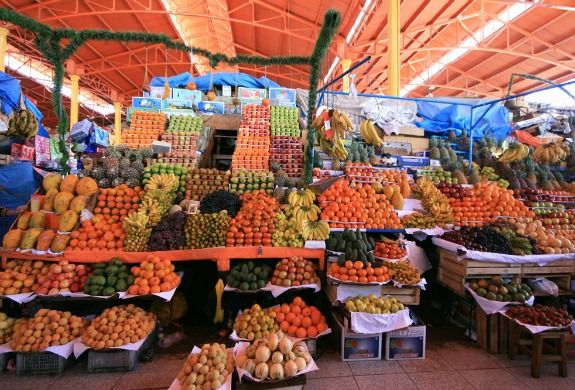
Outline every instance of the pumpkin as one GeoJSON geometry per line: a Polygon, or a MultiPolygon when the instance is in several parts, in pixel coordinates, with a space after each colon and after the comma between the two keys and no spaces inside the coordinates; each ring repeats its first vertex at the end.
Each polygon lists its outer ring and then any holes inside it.
{"type": "Polygon", "coordinates": [[[215,92],[213,90],[209,90],[211,91],[208,91],[207,96],[208,101],[213,101],[216,97],[215,92]]]}
{"type": "Polygon", "coordinates": [[[23,236],[24,230],[20,229],[14,229],[9,231],[4,235],[3,240],[3,248],[9,250],[18,248],[18,247],[23,236]]]}
{"type": "Polygon", "coordinates": [[[39,211],[32,214],[30,221],[28,226],[31,228],[44,228],[46,224],[45,215],[43,212],[39,211]]]}
{"type": "Polygon", "coordinates": [[[270,104],[270,100],[268,98],[264,98],[263,100],[262,98],[262,105],[265,106],[269,106],[270,104]]]}
{"type": "Polygon", "coordinates": [[[43,180],[42,184],[45,191],[47,192],[52,189],[58,189],[62,180],[62,176],[55,174],[49,174],[43,178],[43,180]]]}
{"type": "Polygon", "coordinates": [[[71,202],[74,197],[74,195],[70,192],[61,192],[56,195],[56,196],[54,200],[54,211],[58,213],[62,213],[68,210],[71,202]]]}
{"type": "Polygon", "coordinates": [[[284,379],[284,369],[282,365],[278,363],[275,363],[269,366],[269,375],[272,380],[280,380],[284,379]]]}
{"type": "Polygon", "coordinates": [[[60,185],[60,191],[63,192],[74,193],[77,184],[79,180],[79,179],[76,175],[72,174],[67,176],[62,180],[62,181],[60,185]]]}
{"type": "Polygon", "coordinates": [[[296,363],[297,368],[298,372],[300,372],[306,368],[307,364],[304,358],[300,357],[297,357],[294,362],[296,363]]]}
{"type": "Polygon", "coordinates": [[[89,177],[85,177],[81,179],[80,179],[77,184],[75,189],[77,194],[79,195],[90,196],[97,192],[98,190],[98,186],[95,180],[89,177]]]}
{"type": "Polygon", "coordinates": [[[284,371],[286,377],[292,377],[296,375],[298,371],[298,367],[295,361],[287,361],[283,367],[284,371]]]}
{"type": "Polygon", "coordinates": [[[28,229],[31,218],[33,214],[32,212],[25,212],[19,216],[17,223],[17,228],[23,230],[24,230],[28,229]]]}
{"type": "Polygon", "coordinates": [[[194,82],[189,82],[188,84],[187,82],[186,88],[190,90],[196,90],[197,88],[196,83],[194,82]]]}
{"type": "Polygon", "coordinates": [[[279,351],[275,351],[272,355],[271,359],[273,363],[282,363],[283,361],[283,354],[279,351]]]}
{"type": "Polygon", "coordinates": [[[268,365],[264,362],[260,362],[255,368],[255,375],[258,379],[262,380],[267,378],[269,373],[269,369],[268,365]]]}
{"type": "Polygon", "coordinates": [[[53,188],[49,190],[48,190],[44,198],[43,209],[45,211],[52,212],[54,209],[54,200],[59,191],[57,188],[53,188]]]}
{"type": "Polygon", "coordinates": [[[265,362],[269,361],[270,355],[270,350],[267,346],[263,345],[260,345],[257,349],[255,355],[255,359],[256,363],[265,362]]]}
{"type": "Polygon", "coordinates": [[[291,340],[290,340],[286,337],[284,337],[279,343],[279,349],[283,354],[287,354],[292,351],[293,344],[291,340]]]}

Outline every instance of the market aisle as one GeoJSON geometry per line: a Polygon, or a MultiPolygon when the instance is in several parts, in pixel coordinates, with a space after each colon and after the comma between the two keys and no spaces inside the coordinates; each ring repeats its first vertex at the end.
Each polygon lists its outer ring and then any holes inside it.
{"type": "MultiPolygon", "coordinates": [[[[343,389],[350,390],[373,390],[385,388],[430,390],[437,389],[507,389],[549,389],[558,390],[575,388],[575,360],[569,363],[570,378],[562,378],[558,376],[556,366],[550,365],[543,366],[541,379],[530,378],[529,359],[520,355],[516,361],[511,361],[502,355],[491,355],[482,351],[471,343],[463,340],[447,341],[445,336],[431,330],[429,334],[426,360],[404,361],[342,362],[335,350],[326,351],[317,361],[321,369],[309,374],[305,390],[343,389]]],[[[65,372],[62,377],[18,377],[12,373],[1,375],[0,380],[3,389],[36,390],[50,389],[63,390],[72,389],[93,390],[141,390],[166,389],[175,377],[187,354],[162,352],[157,354],[151,363],[141,363],[137,371],[129,373],[95,374],[86,374],[86,362],[82,361],[65,372]]]]}

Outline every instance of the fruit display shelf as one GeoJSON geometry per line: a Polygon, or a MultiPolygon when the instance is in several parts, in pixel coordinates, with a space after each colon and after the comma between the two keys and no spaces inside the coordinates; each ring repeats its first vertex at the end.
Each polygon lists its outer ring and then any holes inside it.
{"type": "Polygon", "coordinates": [[[211,192],[219,190],[228,190],[231,173],[230,171],[221,171],[214,169],[197,168],[192,170],[189,170],[186,179],[186,187],[185,194],[187,199],[198,201],[202,200],[202,198],[211,192]]]}
{"type": "Polygon", "coordinates": [[[198,135],[202,129],[203,123],[202,118],[189,116],[190,115],[171,115],[169,121],[168,128],[166,129],[166,133],[183,133],[191,135],[198,135]]]}
{"type": "Polygon", "coordinates": [[[232,169],[242,169],[262,171],[269,169],[270,127],[270,114],[269,107],[256,105],[246,105],[243,109],[236,145],[232,159],[232,169]]]}
{"type": "Polygon", "coordinates": [[[271,136],[270,158],[270,162],[274,162],[280,165],[283,171],[290,177],[300,177],[303,171],[303,165],[304,159],[303,150],[303,146],[301,138],[288,136],[271,136]]]}
{"type": "Polygon", "coordinates": [[[153,141],[158,140],[159,136],[163,133],[165,128],[166,118],[164,114],[141,111],[137,111],[132,114],[130,129],[122,132],[122,143],[126,144],[130,147],[139,148],[149,147],[153,141]]]}

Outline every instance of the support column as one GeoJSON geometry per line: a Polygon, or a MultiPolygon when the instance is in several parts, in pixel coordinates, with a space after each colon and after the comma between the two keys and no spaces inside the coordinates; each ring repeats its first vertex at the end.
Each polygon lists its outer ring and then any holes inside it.
{"type": "Polygon", "coordinates": [[[79,82],[80,76],[75,74],[70,75],[71,83],[71,91],[70,114],[70,130],[74,124],[78,122],[79,110],[79,82]]]}
{"type": "Polygon", "coordinates": [[[388,95],[393,96],[399,96],[400,92],[400,0],[388,0],[388,69],[388,95]]]}
{"type": "Polygon", "coordinates": [[[9,31],[8,29],[1,27],[0,28],[0,70],[1,72],[5,72],[6,51],[7,45],[7,38],[9,31]]]}
{"type": "Polygon", "coordinates": [[[121,120],[122,122],[121,113],[122,103],[118,102],[114,102],[115,115],[114,124],[114,144],[117,145],[121,144],[122,140],[121,127],[121,120]]]}
{"type": "MultiPolygon", "coordinates": [[[[350,87],[350,79],[349,74],[343,77],[342,82],[342,91],[345,93],[349,93],[350,87]]],[[[351,65],[351,59],[345,59],[341,60],[342,73],[348,71],[351,65]]]]}

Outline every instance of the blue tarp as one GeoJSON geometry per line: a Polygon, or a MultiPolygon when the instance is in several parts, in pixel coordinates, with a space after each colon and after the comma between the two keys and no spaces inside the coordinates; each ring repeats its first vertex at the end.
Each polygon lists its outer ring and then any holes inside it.
{"type": "MultiPolygon", "coordinates": [[[[7,115],[8,115],[14,110],[19,108],[20,104],[20,96],[21,92],[20,81],[6,73],[0,72],[0,99],[2,112],[7,115]]],[[[42,120],[43,116],[37,108],[31,101],[24,97],[24,102],[27,109],[34,113],[39,122],[42,120]]]]}
{"type": "MultiPolygon", "coordinates": [[[[470,137],[470,132],[471,106],[460,105],[463,103],[476,105],[490,101],[487,99],[440,98],[436,98],[437,102],[417,101],[418,115],[425,120],[417,122],[417,126],[424,128],[426,132],[438,134],[444,133],[454,129],[459,136],[462,129],[467,129],[470,137]]],[[[474,138],[483,136],[486,134],[492,135],[497,139],[505,138],[510,132],[509,117],[508,110],[501,103],[497,103],[493,106],[488,105],[473,109],[473,120],[474,124],[487,110],[487,114],[474,126],[473,133],[474,138]]]]}
{"type": "Polygon", "coordinates": [[[165,78],[167,77],[153,77],[150,82],[150,86],[157,87],[163,86],[165,81],[173,88],[185,88],[187,83],[192,82],[196,84],[197,89],[205,93],[210,89],[210,78],[213,85],[222,86],[227,86],[255,88],[275,88],[280,87],[277,83],[263,76],[257,79],[247,74],[241,73],[228,73],[224,72],[220,73],[206,74],[202,76],[194,77],[188,72],[165,78]]]}

